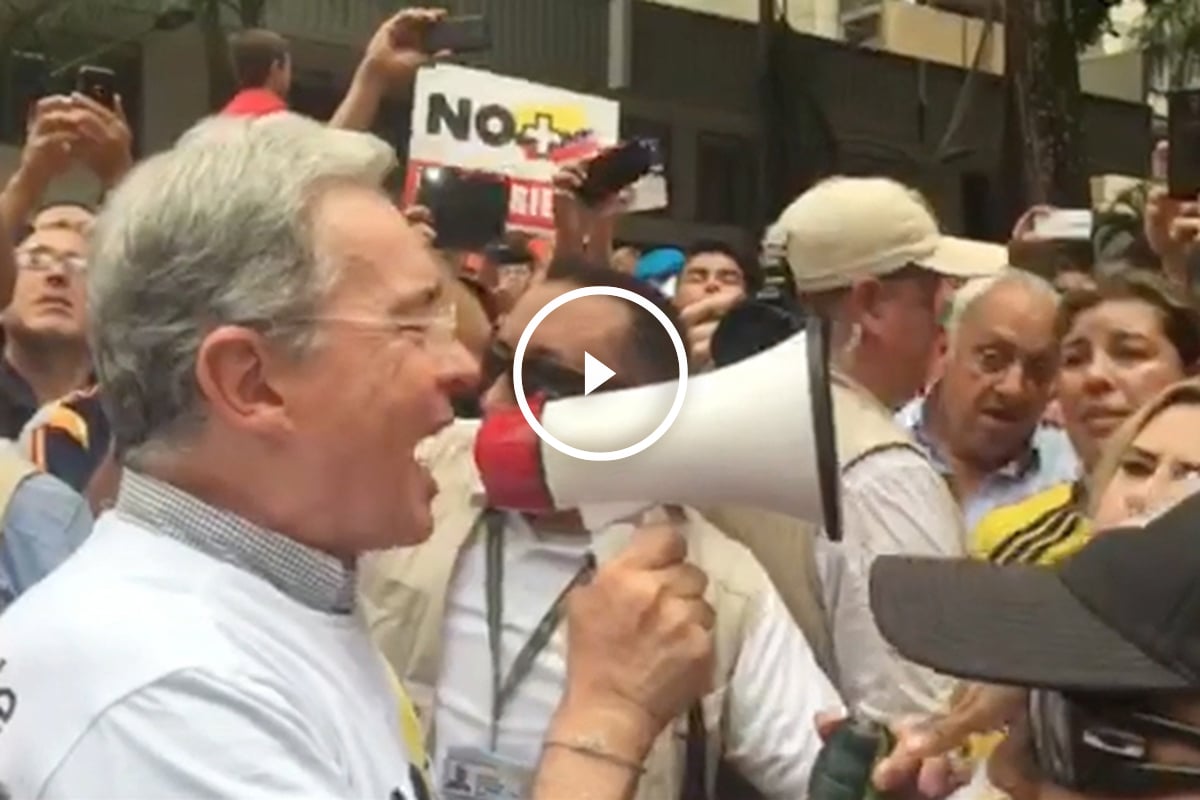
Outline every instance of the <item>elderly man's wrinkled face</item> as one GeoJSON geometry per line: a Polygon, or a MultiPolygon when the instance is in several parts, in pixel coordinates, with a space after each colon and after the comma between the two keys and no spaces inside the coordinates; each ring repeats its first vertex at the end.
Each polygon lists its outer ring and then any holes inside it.
{"type": "Polygon", "coordinates": [[[424,541],[432,529],[429,505],[436,489],[428,472],[413,459],[415,446],[453,420],[449,396],[476,379],[476,364],[454,337],[455,317],[444,283],[446,278],[421,240],[384,196],[357,187],[330,189],[314,207],[316,251],[335,266],[337,281],[316,315],[317,341],[313,353],[277,381],[295,433],[291,456],[307,483],[295,487],[336,509],[340,521],[330,544],[350,554],[424,541]]]}
{"type": "Polygon", "coordinates": [[[12,302],[5,313],[5,327],[16,336],[74,344],[83,344],[87,317],[86,304],[87,242],[82,234],[67,227],[37,229],[27,237],[16,250],[17,273],[12,302]]]}
{"type": "Polygon", "coordinates": [[[974,460],[988,468],[995,468],[1014,458],[1028,442],[1051,396],[1058,366],[1058,348],[1054,330],[1056,307],[1052,296],[1018,283],[1002,283],[975,301],[962,318],[945,365],[940,400],[947,424],[947,435],[951,449],[961,458],[974,460]]]}

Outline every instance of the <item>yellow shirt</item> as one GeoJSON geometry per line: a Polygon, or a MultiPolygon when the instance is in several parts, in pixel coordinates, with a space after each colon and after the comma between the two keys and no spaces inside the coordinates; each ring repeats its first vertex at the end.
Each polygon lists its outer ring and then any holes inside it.
{"type": "Polygon", "coordinates": [[[974,530],[970,550],[973,557],[1001,564],[1017,563],[1051,565],[1078,551],[1090,539],[1091,527],[1082,510],[1082,491],[1078,483],[1061,483],[1016,503],[995,509],[984,516],[974,530]]]}

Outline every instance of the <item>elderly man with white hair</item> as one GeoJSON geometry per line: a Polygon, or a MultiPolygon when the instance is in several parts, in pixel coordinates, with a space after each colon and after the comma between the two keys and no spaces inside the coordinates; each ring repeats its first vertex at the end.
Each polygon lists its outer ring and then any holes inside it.
{"type": "Polygon", "coordinates": [[[941,235],[926,202],[914,191],[890,179],[838,177],[818,183],[784,210],[774,229],[785,233],[785,253],[802,305],[828,322],[831,337],[834,417],[841,476],[842,540],[835,543],[798,520],[749,509],[719,509],[710,513],[713,521],[752,550],[767,570],[853,711],[889,723],[910,714],[935,712],[944,706],[953,687],[951,681],[900,659],[878,634],[869,605],[867,574],[873,558],[884,553],[960,557],[968,552],[961,517],[944,480],[910,436],[893,421],[893,413],[922,390],[939,334],[939,314],[952,281],[993,274],[998,265],[977,258],[968,243],[941,235]]]}
{"type": "MultiPolygon", "coordinates": [[[[356,560],[365,551],[420,543],[430,534],[433,481],[413,455],[418,443],[451,421],[450,391],[475,377],[475,365],[455,338],[443,271],[380,186],[395,157],[380,140],[282,112],[255,120],[225,118],[202,123],[174,148],[139,165],[109,199],[96,228],[89,284],[92,350],[124,472],[115,508],[99,518],[94,533],[68,561],[0,616],[0,782],[15,797],[355,797],[406,800],[429,798],[416,721],[404,713],[403,696],[371,642],[356,603],[356,560]]],[[[627,797],[657,730],[696,698],[710,665],[712,611],[685,586],[703,589],[704,577],[682,563],[683,541],[668,525],[650,529],[573,598],[567,613],[571,679],[548,736],[534,797],[565,797],[576,782],[594,787],[599,798],[627,797]]]]}
{"type": "Polygon", "coordinates": [[[1030,272],[1009,268],[998,276],[971,281],[956,292],[945,324],[949,344],[939,379],[927,393],[902,409],[897,420],[906,427],[949,481],[963,511],[968,532],[989,510],[1020,501],[1048,487],[1077,477],[1078,464],[1065,431],[1039,424],[1054,390],[1059,357],[1055,326],[1059,297],[1052,285],[1030,272]]]}

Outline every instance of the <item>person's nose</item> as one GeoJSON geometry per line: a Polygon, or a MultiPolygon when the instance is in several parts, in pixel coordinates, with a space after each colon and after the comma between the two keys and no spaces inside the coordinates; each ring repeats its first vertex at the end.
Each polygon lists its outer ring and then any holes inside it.
{"type": "Polygon", "coordinates": [[[1026,381],[1025,371],[1019,363],[1013,363],[1005,370],[993,386],[993,389],[997,395],[1010,400],[1019,398],[1024,392],[1026,381]]]}
{"type": "Polygon", "coordinates": [[[480,364],[461,342],[456,339],[446,345],[440,356],[438,367],[438,384],[448,395],[458,395],[476,388],[480,379],[480,364]]]}
{"type": "Polygon", "coordinates": [[[1090,393],[1097,394],[1110,390],[1114,385],[1112,365],[1110,359],[1105,355],[1100,353],[1093,356],[1084,371],[1084,390],[1090,393]]]}
{"type": "Polygon", "coordinates": [[[53,259],[48,259],[44,273],[45,279],[50,285],[56,288],[65,288],[69,283],[72,276],[65,263],[59,260],[53,259]]]}

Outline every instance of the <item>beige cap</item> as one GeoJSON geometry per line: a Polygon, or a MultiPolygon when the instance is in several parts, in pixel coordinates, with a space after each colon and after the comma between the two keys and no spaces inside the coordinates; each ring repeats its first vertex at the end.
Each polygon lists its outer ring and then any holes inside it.
{"type": "Polygon", "coordinates": [[[888,275],[912,264],[952,277],[972,278],[993,275],[1007,264],[1007,252],[1002,246],[941,235],[933,215],[919,193],[891,179],[838,177],[821,182],[796,199],[781,215],[776,224],[787,231],[787,258],[798,291],[809,292],[843,288],[862,278],[888,275]]]}

